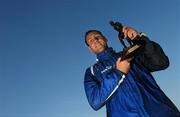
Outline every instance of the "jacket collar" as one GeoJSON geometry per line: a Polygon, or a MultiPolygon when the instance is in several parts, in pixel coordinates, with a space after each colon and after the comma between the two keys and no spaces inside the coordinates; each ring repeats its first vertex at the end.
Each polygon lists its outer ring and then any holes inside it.
{"type": "Polygon", "coordinates": [[[112,55],[116,52],[112,49],[114,48],[109,47],[111,48],[108,48],[104,51],[100,53],[97,54],[97,61],[107,59],[111,57],[112,57],[112,55]]]}

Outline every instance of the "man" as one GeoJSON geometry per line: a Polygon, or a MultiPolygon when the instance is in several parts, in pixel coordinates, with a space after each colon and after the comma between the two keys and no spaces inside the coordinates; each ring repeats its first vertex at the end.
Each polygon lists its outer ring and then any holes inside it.
{"type": "Polygon", "coordinates": [[[154,42],[149,40],[147,36],[137,32],[135,29],[128,27],[124,26],[122,31],[124,35],[124,38],[128,38],[134,41],[144,42],[144,48],[143,52],[139,55],[129,59],[121,60],[121,53],[123,52],[116,53],[112,48],[108,47],[106,38],[100,31],[94,30],[89,30],[85,35],[85,41],[88,47],[92,52],[96,54],[97,58],[97,62],[90,67],[86,69],[84,81],[84,85],[87,98],[89,103],[94,110],[99,110],[102,106],[106,105],[107,117],[180,117],[180,113],[173,103],[169,99],[163,92],[156,83],[153,77],[150,72],[166,69],[169,65],[169,61],[167,57],[164,53],[162,49],[158,44],[154,42]],[[136,38],[138,34],[140,36],[144,38],[136,38]]]}

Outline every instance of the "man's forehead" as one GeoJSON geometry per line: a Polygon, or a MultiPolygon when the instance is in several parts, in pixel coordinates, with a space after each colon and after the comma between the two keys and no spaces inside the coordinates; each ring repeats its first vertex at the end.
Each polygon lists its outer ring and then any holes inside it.
{"type": "Polygon", "coordinates": [[[86,36],[89,37],[99,35],[103,36],[98,32],[91,32],[86,36]]]}

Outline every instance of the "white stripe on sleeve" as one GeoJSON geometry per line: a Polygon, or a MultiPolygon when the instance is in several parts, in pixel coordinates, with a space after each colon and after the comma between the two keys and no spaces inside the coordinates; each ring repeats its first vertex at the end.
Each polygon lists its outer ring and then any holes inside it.
{"type": "Polygon", "coordinates": [[[114,89],[105,101],[106,101],[113,95],[120,85],[124,80],[125,78],[125,76],[124,73],[118,83],[114,89]]]}

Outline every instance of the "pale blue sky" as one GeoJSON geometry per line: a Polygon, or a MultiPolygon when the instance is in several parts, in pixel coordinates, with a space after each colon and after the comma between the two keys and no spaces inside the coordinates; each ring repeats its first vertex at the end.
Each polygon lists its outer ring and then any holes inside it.
{"type": "Polygon", "coordinates": [[[156,80],[160,86],[167,95],[176,105],[180,110],[180,84],[180,56],[179,52],[180,38],[180,4],[179,0],[135,0],[137,1],[128,0],[58,0],[0,0],[0,117],[101,117],[105,116],[105,110],[104,108],[96,112],[89,105],[86,98],[83,85],[84,73],[86,68],[95,62],[95,57],[87,48],[84,43],[84,33],[89,29],[97,29],[102,31],[109,40],[109,45],[114,47],[116,51],[123,49],[117,38],[117,33],[113,30],[109,24],[109,20],[119,21],[126,25],[136,28],[139,32],[145,32],[153,40],[159,43],[169,57],[170,61],[170,67],[166,70],[154,73],[153,74],[156,80]]]}

